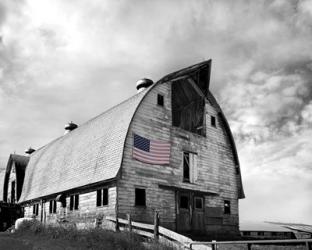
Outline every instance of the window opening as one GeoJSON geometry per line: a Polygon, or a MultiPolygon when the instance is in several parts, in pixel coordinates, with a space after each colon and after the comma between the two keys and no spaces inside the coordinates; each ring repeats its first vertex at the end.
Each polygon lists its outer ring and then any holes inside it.
{"type": "Polygon", "coordinates": [[[172,125],[180,128],[187,131],[198,134],[198,135],[205,136],[205,101],[204,97],[197,92],[188,79],[182,79],[176,81],[172,83],[172,125]]]}
{"type": "Polygon", "coordinates": [[[189,209],[189,197],[186,195],[181,195],[180,198],[180,208],[187,209],[189,209]]]}
{"type": "Polygon", "coordinates": [[[37,216],[38,216],[39,212],[39,204],[34,204],[33,207],[33,214],[37,216]]]}
{"type": "Polygon", "coordinates": [[[97,190],[97,206],[108,205],[108,188],[104,188],[104,189],[97,190]]]}
{"type": "Polygon", "coordinates": [[[141,188],[136,188],[135,191],[135,205],[138,206],[146,206],[146,190],[141,188]]]}
{"type": "Polygon", "coordinates": [[[216,127],[216,117],[212,116],[211,117],[211,126],[216,127]]]}
{"type": "Polygon", "coordinates": [[[183,181],[192,183],[196,182],[198,178],[197,167],[197,154],[188,152],[183,152],[183,181]]]}
{"type": "Polygon", "coordinates": [[[108,205],[108,188],[104,188],[103,191],[103,205],[108,205]]]}
{"type": "Polygon", "coordinates": [[[183,181],[188,182],[190,181],[190,173],[189,158],[189,154],[188,152],[184,152],[183,155],[183,181]]]}
{"type": "Polygon", "coordinates": [[[225,200],[224,203],[224,214],[230,214],[231,213],[230,202],[229,200],[225,200]]]}
{"type": "Polygon", "coordinates": [[[164,96],[160,94],[158,94],[157,97],[157,104],[160,106],[164,106],[164,96]]]}
{"type": "Polygon", "coordinates": [[[195,197],[195,209],[202,210],[203,208],[203,198],[201,197],[195,197]]]}
{"type": "Polygon", "coordinates": [[[49,212],[50,214],[55,213],[56,213],[57,208],[57,204],[56,200],[50,200],[49,205],[49,212]]]}
{"type": "Polygon", "coordinates": [[[79,195],[77,195],[79,194],[75,195],[75,202],[74,209],[77,210],[78,210],[79,204],[79,195]]]}
{"type": "Polygon", "coordinates": [[[78,194],[76,195],[71,195],[70,198],[70,210],[78,210],[79,206],[79,196],[78,194]]]}

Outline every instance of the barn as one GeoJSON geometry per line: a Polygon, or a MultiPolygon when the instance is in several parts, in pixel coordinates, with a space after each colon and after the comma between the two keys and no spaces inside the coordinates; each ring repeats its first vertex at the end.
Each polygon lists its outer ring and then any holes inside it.
{"type": "Polygon", "coordinates": [[[34,216],[44,223],[54,223],[61,220],[69,221],[78,225],[91,225],[96,219],[108,216],[117,216],[124,219],[130,213],[134,221],[152,223],[155,210],[160,214],[160,225],[184,234],[193,235],[239,235],[239,200],[244,197],[239,161],[233,137],[228,123],[219,105],[209,89],[211,66],[211,59],[167,75],[154,83],[148,79],[142,79],[137,84],[138,93],[130,98],[81,125],[77,127],[72,123],[66,127],[68,132],[30,154],[23,181],[17,179],[16,193],[8,192],[14,168],[7,168],[5,179],[10,181],[5,182],[4,194],[5,200],[12,200],[16,197],[23,210],[26,217],[34,216]],[[19,180],[22,184],[21,193],[17,192],[20,186],[19,180]]]}

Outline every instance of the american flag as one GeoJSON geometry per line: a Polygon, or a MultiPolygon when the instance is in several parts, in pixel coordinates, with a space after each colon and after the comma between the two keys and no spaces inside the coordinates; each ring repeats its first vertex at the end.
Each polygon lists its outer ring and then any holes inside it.
{"type": "Polygon", "coordinates": [[[133,154],[133,158],[134,158],[140,161],[151,164],[158,164],[160,165],[169,164],[170,154],[170,144],[166,142],[158,141],[154,140],[150,140],[141,136],[134,134],[133,154]]]}

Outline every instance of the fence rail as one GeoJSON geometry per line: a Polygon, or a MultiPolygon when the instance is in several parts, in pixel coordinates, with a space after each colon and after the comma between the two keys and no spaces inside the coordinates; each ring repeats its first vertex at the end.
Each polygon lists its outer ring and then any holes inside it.
{"type": "Polygon", "coordinates": [[[229,241],[219,242],[215,241],[209,242],[198,242],[194,241],[189,244],[189,248],[192,249],[196,249],[193,247],[198,246],[211,246],[211,249],[214,250],[218,249],[218,246],[223,245],[235,245],[239,244],[242,245],[246,245],[248,250],[251,250],[252,246],[255,245],[302,245],[306,247],[306,250],[311,250],[312,243],[312,239],[298,239],[296,240],[263,240],[243,241],[229,241]]]}

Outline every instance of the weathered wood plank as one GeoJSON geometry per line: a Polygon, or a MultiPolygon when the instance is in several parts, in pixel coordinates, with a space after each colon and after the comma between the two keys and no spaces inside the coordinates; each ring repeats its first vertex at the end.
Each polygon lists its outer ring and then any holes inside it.
{"type": "Polygon", "coordinates": [[[161,226],[159,228],[159,233],[167,237],[179,242],[184,243],[192,242],[192,239],[189,238],[185,236],[179,234],[173,231],[167,229],[161,226]]]}

